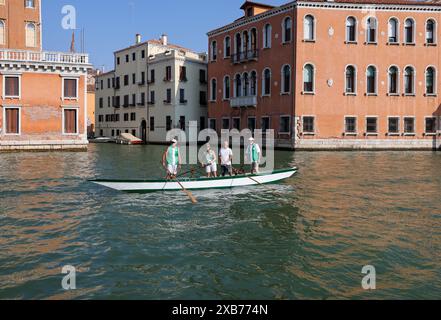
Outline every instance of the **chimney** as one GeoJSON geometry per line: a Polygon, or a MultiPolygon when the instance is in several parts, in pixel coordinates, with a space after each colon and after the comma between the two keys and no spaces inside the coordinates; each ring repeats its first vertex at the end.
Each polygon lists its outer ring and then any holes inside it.
{"type": "Polygon", "coordinates": [[[136,44],[140,44],[142,39],[140,34],[136,34],[136,44]]]}
{"type": "Polygon", "coordinates": [[[161,40],[162,45],[167,46],[168,44],[168,38],[166,34],[164,34],[162,35],[160,40],[161,40]]]}

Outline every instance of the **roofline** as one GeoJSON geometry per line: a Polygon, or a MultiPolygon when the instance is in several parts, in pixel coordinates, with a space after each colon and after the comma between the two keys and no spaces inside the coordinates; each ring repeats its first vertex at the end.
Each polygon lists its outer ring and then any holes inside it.
{"type": "Polygon", "coordinates": [[[239,8],[242,9],[243,9],[248,5],[264,8],[268,8],[271,9],[276,7],[274,6],[257,2],[251,1],[245,1],[245,3],[239,8]]]}

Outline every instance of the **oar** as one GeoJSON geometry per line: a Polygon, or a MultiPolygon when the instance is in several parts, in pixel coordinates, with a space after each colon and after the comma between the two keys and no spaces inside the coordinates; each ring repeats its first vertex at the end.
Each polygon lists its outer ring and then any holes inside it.
{"type": "Polygon", "coordinates": [[[191,192],[185,188],[182,184],[178,179],[179,178],[175,178],[176,182],[179,184],[182,189],[183,192],[187,194],[187,195],[190,199],[193,204],[197,204],[198,202],[191,192]]]}

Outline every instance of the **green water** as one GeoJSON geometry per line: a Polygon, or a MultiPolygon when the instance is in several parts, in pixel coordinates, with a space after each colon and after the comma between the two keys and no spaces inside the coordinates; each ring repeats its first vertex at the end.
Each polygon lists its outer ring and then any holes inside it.
{"type": "Polygon", "coordinates": [[[276,152],[277,169],[296,165],[301,169],[298,175],[280,185],[271,186],[273,193],[262,187],[215,191],[193,192],[200,202],[194,207],[182,193],[123,194],[88,183],[90,178],[150,178],[163,176],[158,163],[163,147],[134,147],[110,145],[91,145],[89,153],[28,153],[0,154],[0,299],[349,299],[441,298],[441,153],[423,152],[298,153],[276,152]],[[369,292],[361,289],[362,269],[366,264],[375,266],[377,273],[377,290],[369,292]],[[77,291],[63,291],[61,268],[67,264],[77,268],[77,291]]]}

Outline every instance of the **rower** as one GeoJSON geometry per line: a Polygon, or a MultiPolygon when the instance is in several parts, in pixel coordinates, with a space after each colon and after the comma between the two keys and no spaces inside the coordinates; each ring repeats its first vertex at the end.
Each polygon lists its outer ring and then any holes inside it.
{"type": "Polygon", "coordinates": [[[261,150],[258,144],[254,142],[256,141],[255,140],[252,136],[249,140],[249,146],[248,146],[246,154],[248,159],[251,163],[251,174],[258,174],[259,172],[259,166],[261,158],[261,150]]]}
{"type": "Polygon", "coordinates": [[[233,159],[233,152],[231,148],[229,146],[229,142],[225,141],[219,153],[219,158],[221,165],[221,174],[224,178],[227,174],[231,177],[233,173],[232,163],[233,159]]]}
{"type": "Polygon", "coordinates": [[[163,155],[163,157],[162,162],[164,167],[167,171],[167,175],[166,179],[169,180],[175,180],[177,176],[178,172],[181,168],[181,164],[182,164],[180,152],[178,145],[178,143],[176,139],[171,140],[171,144],[166,150],[163,155]]]}
{"type": "Polygon", "coordinates": [[[217,176],[217,158],[216,154],[211,148],[210,144],[207,143],[206,148],[205,159],[206,163],[205,164],[207,175],[208,178],[216,178],[217,176]]]}

